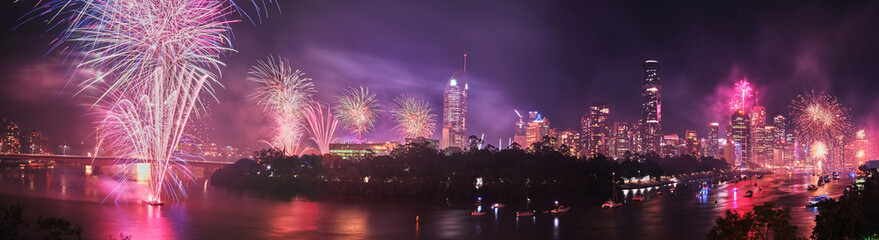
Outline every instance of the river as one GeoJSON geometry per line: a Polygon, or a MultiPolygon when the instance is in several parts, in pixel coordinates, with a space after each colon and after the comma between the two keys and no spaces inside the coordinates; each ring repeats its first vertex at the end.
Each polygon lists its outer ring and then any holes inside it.
{"type": "MultiPolygon", "coordinates": [[[[3,169],[0,173],[0,201],[7,203],[22,203],[27,220],[32,222],[39,216],[54,216],[66,218],[82,226],[84,239],[108,239],[112,236],[129,235],[134,239],[587,239],[701,239],[714,224],[714,220],[727,209],[744,211],[765,202],[774,202],[779,206],[791,209],[792,224],[799,226],[799,236],[809,237],[817,211],[803,206],[808,197],[826,193],[836,199],[853,180],[848,175],[833,181],[817,191],[807,191],[806,184],[817,182],[817,177],[805,174],[773,174],[756,181],[757,187],[750,181],[717,185],[703,198],[697,198],[698,188],[695,183],[677,185],[675,193],[669,191],[669,187],[625,191],[625,205],[615,209],[600,209],[600,202],[569,203],[572,212],[559,215],[541,214],[534,217],[516,217],[513,205],[481,216],[469,216],[470,209],[451,208],[438,204],[404,201],[327,200],[315,201],[304,198],[284,199],[231,191],[210,186],[201,180],[189,184],[188,198],[181,203],[170,203],[164,206],[151,206],[140,203],[134,198],[104,199],[117,182],[105,174],[85,175],[82,166],[58,166],[53,169],[35,170],[3,169]],[[631,202],[634,194],[643,194],[647,198],[642,202],[631,202]],[[742,197],[747,189],[756,192],[752,198],[742,197]]],[[[128,192],[137,192],[137,183],[125,183],[133,186],[128,192]]]]}

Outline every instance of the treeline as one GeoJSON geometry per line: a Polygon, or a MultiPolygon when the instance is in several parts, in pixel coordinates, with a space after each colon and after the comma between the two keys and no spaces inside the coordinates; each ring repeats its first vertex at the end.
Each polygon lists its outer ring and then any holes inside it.
{"type": "Polygon", "coordinates": [[[475,196],[481,196],[487,199],[523,199],[527,197],[550,197],[564,200],[588,196],[609,195],[612,181],[620,183],[626,178],[646,176],[657,179],[663,175],[729,169],[728,165],[723,161],[711,158],[699,158],[688,156],[673,158],[662,158],[655,154],[645,155],[632,155],[626,159],[616,161],[600,155],[587,160],[580,160],[575,157],[564,154],[564,149],[555,149],[550,138],[544,138],[526,151],[515,145],[509,149],[500,150],[490,145],[480,149],[474,144],[468,151],[447,155],[425,144],[413,143],[398,146],[387,156],[368,156],[355,160],[348,160],[332,155],[285,156],[284,152],[276,149],[267,149],[255,152],[253,159],[243,159],[214,173],[210,180],[215,185],[247,189],[261,189],[280,194],[313,194],[352,195],[382,198],[398,197],[461,200],[471,200],[475,196]],[[481,187],[475,188],[479,177],[482,183],[481,187]]]}

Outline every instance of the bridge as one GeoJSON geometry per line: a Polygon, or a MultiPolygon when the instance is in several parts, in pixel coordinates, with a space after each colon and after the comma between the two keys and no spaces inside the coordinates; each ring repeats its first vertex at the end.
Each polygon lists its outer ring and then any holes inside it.
{"type": "MultiPolygon", "coordinates": [[[[73,163],[76,163],[84,165],[105,166],[115,165],[122,161],[127,162],[143,162],[146,160],[133,158],[127,159],[115,157],[99,156],[95,157],[78,155],[54,155],[32,154],[4,153],[0,153],[0,159],[21,160],[38,160],[73,163]]],[[[205,161],[187,161],[171,160],[175,162],[185,162],[187,166],[195,167],[199,167],[204,169],[206,173],[211,173],[225,166],[233,163],[227,162],[205,161]]]]}

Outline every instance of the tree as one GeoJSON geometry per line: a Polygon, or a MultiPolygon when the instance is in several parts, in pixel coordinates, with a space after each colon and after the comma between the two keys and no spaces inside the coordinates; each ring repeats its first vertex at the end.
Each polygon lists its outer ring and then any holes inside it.
{"type": "Polygon", "coordinates": [[[23,210],[22,206],[19,204],[10,205],[0,204],[0,239],[17,239],[20,232],[20,228],[27,226],[22,214],[23,210]]]}
{"type": "Polygon", "coordinates": [[[61,218],[53,217],[44,218],[40,216],[37,222],[38,227],[38,231],[44,231],[48,233],[48,237],[45,239],[81,239],[82,229],[78,224],[74,225],[69,221],[65,219],[61,218]]]}
{"type": "Polygon", "coordinates": [[[736,212],[727,210],[724,217],[719,217],[715,220],[716,224],[706,235],[706,239],[719,240],[756,239],[775,239],[780,240],[797,239],[796,234],[797,226],[792,226],[789,222],[791,217],[788,209],[775,208],[773,203],[769,202],[762,205],[754,206],[753,210],[740,215],[736,212]]]}

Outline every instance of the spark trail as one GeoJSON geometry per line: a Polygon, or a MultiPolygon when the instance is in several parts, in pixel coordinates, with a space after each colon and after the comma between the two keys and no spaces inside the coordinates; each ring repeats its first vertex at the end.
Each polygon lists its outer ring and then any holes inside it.
{"type": "Polygon", "coordinates": [[[358,89],[350,88],[346,93],[338,98],[338,104],[335,109],[343,126],[359,140],[367,133],[373,129],[380,113],[381,113],[380,106],[377,101],[375,94],[369,92],[369,88],[361,87],[358,89]]]}
{"type": "Polygon", "coordinates": [[[435,114],[431,113],[432,109],[428,107],[428,102],[416,99],[405,94],[398,97],[394,100],[395,105],[391,112],[392,117],[397,124],[396,128],[405,138],[428,137],[434,133],[436,124],[435,114]]]}

